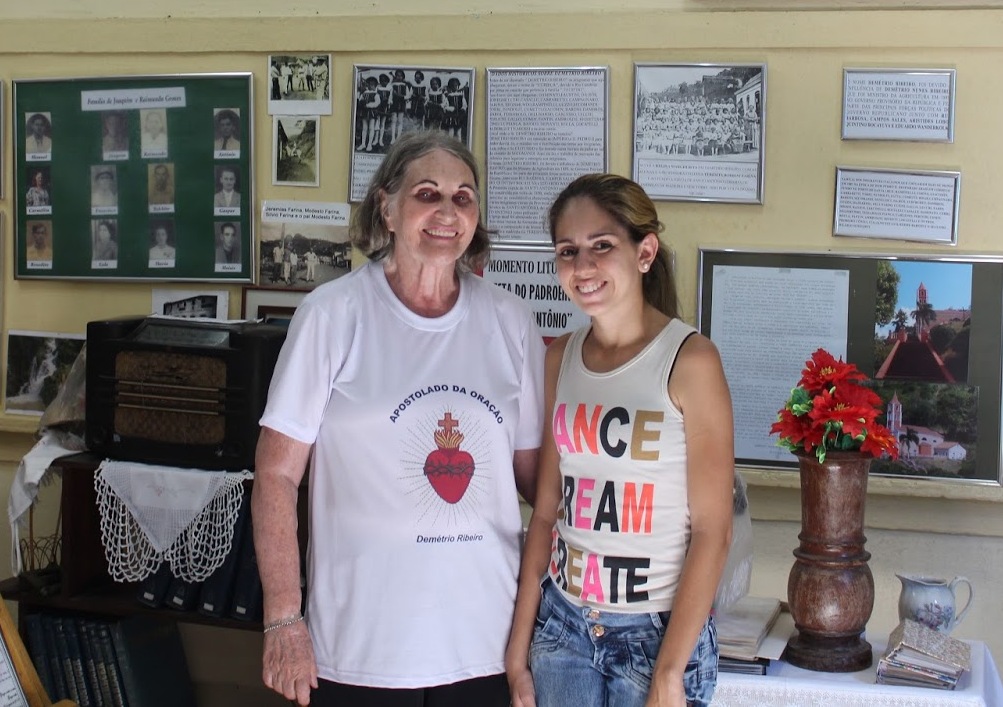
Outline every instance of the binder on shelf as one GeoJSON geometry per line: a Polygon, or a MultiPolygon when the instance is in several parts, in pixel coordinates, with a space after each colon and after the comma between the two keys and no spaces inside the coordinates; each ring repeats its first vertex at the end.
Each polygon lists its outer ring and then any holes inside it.
{"type": "Polygon", "coordinates": [[[171,707],[196,704],[194,690],[177,625],[173,622],[155,620],[141,616],[132,616],[120,620],[110,625],[111,636],[121,676],[127,703],[132,707],[171,707]]]}
{"type": "Polygon", "coordinates": [[[239,554],[233,592],[233,598],[230,616],[236,619],[250,621],[260,621],[262,617],[263,601],[262,589],[253,540],[253,519],[249,513],[249,519],[239,554]]]}
{"type": "Polygon", "coordinates": [[[167,593],[174,576],[167,561],[163,561],[158,569],[141,582],[137,595],[137,601],[147,606],[154,608],[161,608],[167,599],[167,593]]]}
{"type": "Polygon", "coordinates": [[[202,582],[187,582],[174,576],[171,581],[167,592],[165,605],[170,608],[183,611],[189,611],[195,608],[199,596],[202,582]]]}
{"type": "Polygon", "coordinates": [[[234,582],[237,572],[241,546],[245,541],[245,536],[249,535],[250,501],[250,493],[245,489],[235,523],[230,550],[223,562],[203,583],[200,592],[197,607],[199,613],[215,617],[221,617],[229,611],[233,598],[234,582]]]}

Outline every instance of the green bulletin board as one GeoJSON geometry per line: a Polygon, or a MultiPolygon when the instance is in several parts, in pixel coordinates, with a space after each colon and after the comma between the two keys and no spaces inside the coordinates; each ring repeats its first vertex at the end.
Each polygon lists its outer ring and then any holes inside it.
{"type": "Polygon", "coordinates": [[[16,215],[15,278],[252,282],[254,273],[252,123],[252,84],[250,72],[64,79],[14,80],[13,102],[16,215]]]}

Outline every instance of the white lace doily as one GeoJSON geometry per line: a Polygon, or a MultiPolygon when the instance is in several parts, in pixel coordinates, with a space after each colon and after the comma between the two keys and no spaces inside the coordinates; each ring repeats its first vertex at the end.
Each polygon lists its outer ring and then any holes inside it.
{"type": "Polygon", "coordinates": [[[253,477],[250,471],[230,472],[183,469],[107,460],[101,464],[95,475],[95,486],[101,519],[101,534],[111,577],[120,582],[140,581],[155,571],[164,560],[168,561],[174,575],[188,582],[202,582],[221,564],[231,549],[235,525],[244,492],[242,482],[253,477]]]}

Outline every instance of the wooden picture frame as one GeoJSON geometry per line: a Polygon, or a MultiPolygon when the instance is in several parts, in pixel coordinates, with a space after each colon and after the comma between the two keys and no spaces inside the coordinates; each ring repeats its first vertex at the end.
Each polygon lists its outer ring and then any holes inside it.
{"type": "MultiPolygon", "coordinates": [[[[6,698],[5,705],[31,707],[52,707],[53,703],[46,691],[13,619],[4,601],[0,601],[0,679],[0,693],[6,698]]],[[[76,707],[76,703],[70,700],[59,700],[54,707],[76,707]]]]}
{"type": "Polygon", "coordinates": [[[255,248],[252,74],[245,72],[14,80],[13,84],[14,240],[14,277],[20,279],[40,279],[252,283],[255,277],[255,248]],[[167,222],[171,240],[167,244],[170,257],[154,257],[156,231],[167,222]],[[237,237],[221,238],[223,227],[230,226],[237,237]]]}
{"type": "Polygon", "coordinates": [[[311,290],[288,290],[260,287],[245,287],[242,291],[242,318],[247,319],[261,320],[267,323],[273,323],[287,326],[300,302],[311,290]]]}

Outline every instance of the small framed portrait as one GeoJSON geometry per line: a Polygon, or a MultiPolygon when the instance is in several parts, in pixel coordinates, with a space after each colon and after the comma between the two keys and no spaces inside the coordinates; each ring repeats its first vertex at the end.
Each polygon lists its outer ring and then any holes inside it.
{"type": "Polygon", "coordinates": [[[27,161],[47,161],[51,159],[52,147],[52,124],[50,112],[32,112],[25,115],[26,138],[25,143],[25,155],[27,161]]]}
{"type": "Polygon", "coordinates": [[[151,222],[150,229],[149,268],[173,268],[176,260],[176,251],[174,227],[173,219],[156,219],[151,222]]]}
{"type": "Polygon", "coordinates": [[[403,133],[418,130],[441,130],[456,137],[470,149],[472,140],[475,69],[469,68],[425,67],[373,65],[355,65],[354,70],[353,135],[350,186],[350,201],[361,202],[371,179],[387,150],[403,133]]]}
{"type": "Polygon", "coordinates": [[[29,186],[25,194],[25,213],[30,216],[41,215],[47,215],[52,213],[52,202],[51,197],[52,191],[50,166],[45,164],[29,164],[26,168],[26,182],[29,186]]]}
{"type": "Polygon", "coordinates": [[[156,162],[147,164],[147,179],[148,205],[150,213],[173,213],[175,200],[175,167],[173,163],[156,162]]]}
{"type": "Polygon", "coordinates": [[[214,169],[215,190],[214,199],[214,215],[239,215],[241,203],[240,171],[236,166],[224,165],[217,165],[214,169]]]}
{"type": "Polygon", "coordinates": [[[318,116],[294,116],[273,116],[273,142],[272,183],[276,185],[297,186],[319,186],[319,129],[320,121],[318,116]]]}
{"type": "Polygon", "coordinates": [[[29,220],[26,224],[26,230],[28,234],[26,245],[26,256],[27,268],[31,270],[46,270],[51,269],[53,256],[52,239],[52,222],[48,220],[29,220]]]}
{"type": "Polygon", "coordinates": [[[220,108],[214,110],[214,159],[234,159],[240,156],[241,125],[239,108],[220,108]]]}
{"type": "Polygon", "coordinates": [[[91,223],[92,247],[92,269],[105,269],[117,267],[118,253],[118,227],[117,220],[107,219],[92,219],[91,223]]]}
{"type": "Polygon", "coordinates": [[[85,336],[73,333],[62,333],[19,330],[10,330],[7,335],[7,350],[4,413],[41,417],[48,406],[57,396],[85,342],[85,336]]]}
{"type": "Polygon", "coordinates": [[[242,318],[250,320],[258,320],[283,326],[287,326],[299,304],[308,293],[308,290],[277,290],[269,288],[245,287],[242,292],[242,318]]]}
{"type": "Polygon", "coordinates": [[[766,112],[766,64],[635,64],[633,152],[633,177],[653,199],[763,204],[764,144],[766,112]]]}
{"type": "Polygon", "coordinates": [[[102,134],[102,159],[107,161],[120,160],[127,160],[129,156],[129,145],[128,112],[114,110],[103,112],[101,116],[102,134]]]}
{"type": "Polygon", "coordinates": [[[328,115],[332,114],[331,91],[331,58],[329,54],[285,54],[283,55],[270,55],[268,59],[269,87],[268,113],[288,115],[328,115]]]}
{"type": "Polygon", "coordinates": [[[117,171],[115,165],[92,165],[90,169],[91,175],[91,215],[116,215],[118,211],[118,190],[117,171]]]}
{"type": "Polygon", "coordinates": [[[216,269],[220,272],[227,272],[240,269],[242,262],[242,251],[241,244],[240,223],[236,221],[220,221],[215,224],[215,237],[216,241],[215,258],[216,269]]]}
{"type": "Polygon", "coordinates": [[[165,158],[168,154],[168,126],[166,109],[161,108],[143,109],[139,111],[141,127],[141,157],[146,158],[165,158]]]}

